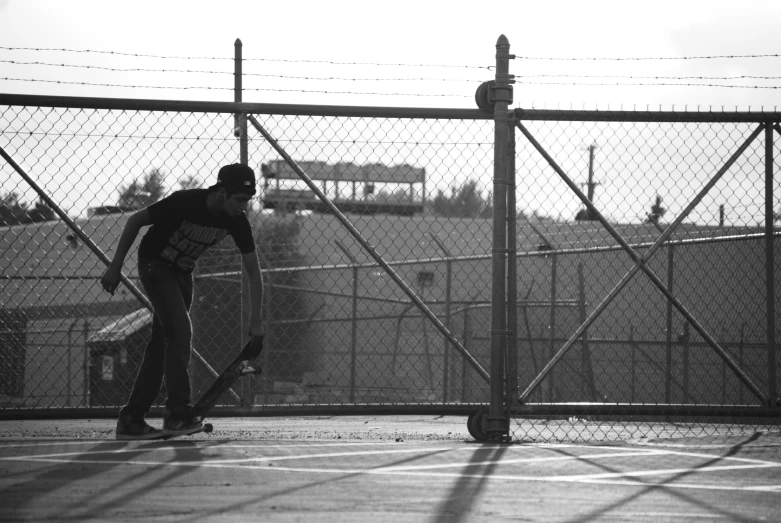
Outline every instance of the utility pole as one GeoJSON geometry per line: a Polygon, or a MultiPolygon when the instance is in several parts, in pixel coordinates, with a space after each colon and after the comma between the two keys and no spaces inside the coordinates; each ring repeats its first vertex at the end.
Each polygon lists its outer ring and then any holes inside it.
{"type": "MultiPolygon", "coordinates": [[[[600,183],[594,182],[594,151],[599,147],[595,144],[591,144],[588,148],[589,154],[589,162],[588,183],[583,185],[587,185],[587,197],[590,202],[594,203],[594,187],[600,183]]],[[[589,209],[582,209],[577,214],[575,219],[581,221],[591,221],[596,220],[596,214],[589,209]]]]}
{"type": "Polygon", "coordinates": [[[594,152],[598,146],[596,144],[592,144],[588,147],[589,153],[589,166],[588,181],[587,188],[588,186],[587,194],[588,200],[593,203],[594,197],[594,187],[599,184],[593,181],[594,171],[593,165],[594,163],[594,152]]]}

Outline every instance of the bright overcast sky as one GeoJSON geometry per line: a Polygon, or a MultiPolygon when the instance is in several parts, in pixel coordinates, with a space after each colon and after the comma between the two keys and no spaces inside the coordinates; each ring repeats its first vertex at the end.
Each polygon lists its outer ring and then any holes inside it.
{"type": "Polygon", "coordinates": [[[557,108],[639,108],[689,110],[775,109],[779,102],[779,89],[652,84],[709,84],[721,86],[781,87],[781,57],[721,58],[680,60],[684,57],[781,54],[781,3],[776,0],[659,0],[652,2],[606,1],[507,1],[504,8],[494,11],[502,2],[430,1],[210,1],[0,0],[0,92],[78,96],[232,101],[234,40],[243,40],[245,102],[389,106],[474,107],[474,88],[493,75],[495,43],[500,34],[506,34],[516,58],[509,67],[517,79],[514,106],[557,108]],[[665,58],[670,60],[555,60],[559,58],[665,58]],[[27,47],[89,51],[84,53],[22,50],[27,47]],[[154,55],[162,58],[105,54],[100,52],[154,55]],[[130,87],[84,84],[112,84],[130,87]]]}

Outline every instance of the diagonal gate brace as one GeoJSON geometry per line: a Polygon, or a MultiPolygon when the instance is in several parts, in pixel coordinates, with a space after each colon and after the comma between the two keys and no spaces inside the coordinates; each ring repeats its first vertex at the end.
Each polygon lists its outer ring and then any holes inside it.
{"type": "Polygon", "coordinates": [[[727,365],[763,404],[769,403],[767,397],[752,381],[717,342],[672,294],[646,263],[669,238],[682,222],[764,129],[765,125],[761,123],[682,212],[675,221],[670,224],[643,256],[639,255],[620,235],[602,215],[587,197],[536,140],[521,122],[517,120],[516,125],[559,176],[597,218],[609,233],[631,257],[636,264],[621,280],[586,319],[523,392],[518,399],[522,404],[588,328],[637,273],[642,270],[693,327],[724,361],[727,365]]]}
{"type": "Polygon", "coordinates": [[[259,122],[255,117],[250,115],[248,120],[264,138],[307,185],[345,227],[365,250],[383,269],[388,275],[410,299],[423,314],[452,345],[458,350],[465,359],[486,382],[490,384],[490,375],[437,317],[430,309],[377,252],[375,248],[366,240],[348,219],[326,196],[314,182],[297,164],[259,122]]]}
{"type": "MultiPolygon", "coordinates": [[[[0,155],[30,186],[38,195],[67,225],[84,243],[106,266],[110,265],[111,261],[101,249],[92,240],[46,193],[13,159],[0,145],[0,155]]],[[[120,274],[121,281],[128,289],[149,311],[153,311],[153,307],[147,298],[124,274],[120,274]]],[[[193,348],[193,353],[197,359],[203,363],[207,370],[215,377],[221,376],[205,359],[198,351],[193,348]]],[[[231,396],[241,404],[241,399],[232,389],[228,389],[231,396]]]]}

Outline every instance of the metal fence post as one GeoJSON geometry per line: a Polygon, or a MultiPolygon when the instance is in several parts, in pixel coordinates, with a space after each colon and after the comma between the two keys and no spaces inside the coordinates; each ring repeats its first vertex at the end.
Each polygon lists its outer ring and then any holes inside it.
{"type": "MultiPolygon", "coordinates": [[[[665,403],[671,403],[672,360],[673,330],[673,306],[672,301],[668,299],[666,302],[666,342],[665,365],[665,403]]],[[[668,244],[667,277],[667,287],[672,294],[674,291],[674,245],[668,244]]]]}
{"type": "MultiPolygon", "coordinates": [[[[451,329],[451,313],[452,291],[452,254],[433,232],[429,235],[437,245],[447,259],[446,262],[445,315],[445,319],[444,323],[449,332],[451,329]]],[[[443,337],[443,395],[442,402],[446,404],[449,398],[450,376],[451,369],[450,362],[450,355],[451,345],[446,337],[443,337]]]]}
{"type": "Polygon", "coordinates": [[[690,400],[689,396],[690,350],[690,327],[688,322],[685,322],[683,326],[683,334],[681,335],[682,351],[683,356],[682,369],[683,374],[682,379],[682,403],[688,403],[690,400]]]}
{"type": "MultiPolygon", "coordinates": [[[[549,346],[548,361],[552,360],[556,352],[555,342],[556,318],[557,282],[558,257],[554,250],[551,259],[551,287],[550,291],[551,297],[549,312],[549,327],[548,338],[549,346]]],[[[548,379],[548,389],[549,401],[556,401],[555,386],[555,369],[551,369],[548,379]]]]}
{"type": "Polygon", "coordinates": [[[630,385],[631,389],[630,396],[630,403],[634,403],[636,398],[636,345],[634,339],[634,327],[630,326],[629,343],[630,341],[630,352],[631,378],[630,385]]]}
{"type": "MultiPolygon", "coordinates": [[[[247,291],[249,287],[249,278],[240,259],[241,282],[240,305],[240,321],[239,346],[243,347],[247,340],[249,329],[248,317],[251,307],[247,291]]],[[[239,140],[240,163],[248,166],[248,142],[247,123],[246,114],[236,113],[234,117],[234,134],[239,140]]],[[[242,102],[242,42],[238,37],[234,43],[234,102],[242,102]]],[[[252,405],[251,376],[247,375],[242,378],[240,385],[241,406],[252,405]]]]}
{"type": "Polygon", "coordinates": [[[90,407],[90,382],[89,369],[90,361],[89,346],[87,345],[87,341],[89,334],[89,323],[87,318],[85,316],[83,330],[84,348],[84,383],[83,387],[84,395],[84,407],[90,407]]]}
{"type": "Polygon", "coordinates": [[[494,144],[493,209],[492,267],[491,334],[490,371],[490,401],[485,432],[493,439],[505,437],[509,430],[509,420],[504,413],[505,361],[508,334],[507,330],[506,289],[507,229],[507,194],[509,181],[507,179],[507,148],[508,126],[516,121],[509,114],[509,104],[512,100],[509,71],[510,45],[505,35],[501,35],[496,42],[496,68],[494,92],[494,144]]]}
{"type": "Polygon", "coordinates": [[[508,297],[507,312],[508,323],[507,328],[509,333],[507,341],[507,379],[506,406],[508,419],[510,409],[518,400],[518,352],[517,277],[517,248],[516,233],[517,223],[516,208],[515,125],[508,125],[507,155],[508,201],[507,215],[508,227],[508,254],[507,293],[508,297]]]}
{"type": "MultiPolygon", "coordinates": [[[[467,351],[469,348],[469,308],[465,307],[463,313],[464,313],[462,338],[464,347],[467,351]]],[[[467,371],[467,363],[465,359],[462,359],[461,372],[461,402],[464,403],[467,401],[466,393],[467,371]]]]}
{"type": "Polygon", "coordinates": [[[334,242],[350,261],[352,265],[352,291],[351,334],[350,371],[350,402],[355,402],[356,373],[357,357],[357,337],[358,293],[358,262],[339,240],[335,240],[334,242]]]}
{"type": "MultiPolygon", "coordinates": [[[[587,385],[587,390],[590,397],[590,401],[595,402],[597,399],[589,340],[588,335],[588,331],[584,331],[581,341],[582,345],[582,371],[584,372],[587,385]]],[[[584,265],[581,261],[578,265],[579,297],[579,314],[580,312],[579,322],[584,323],[587,317],[587,303],[585,289],[584,265]]]]}
{"type": "Polygon", "coordinates": [[[773,204],[773,190],[774,164],[773,151],[774,147],[772,126],[768,125],[765,128],[765,230],[766,284],[767,359],[768,385],[768,407],[775,407],[779,401],[777,390],[775,330],[775,270],[773,236],[774,213],[773,204]]]}
{"type": "MultiPolygon", "coordinates": [[[[741,368],[744,368],[744,336],[745,324],[741,324],[740,333],[740,337],[738,351],[738,362],[741,368]]],[[[738,384],[739,402],[742,405],[744,402],[744,392],[742,384],[738,384]]]]}

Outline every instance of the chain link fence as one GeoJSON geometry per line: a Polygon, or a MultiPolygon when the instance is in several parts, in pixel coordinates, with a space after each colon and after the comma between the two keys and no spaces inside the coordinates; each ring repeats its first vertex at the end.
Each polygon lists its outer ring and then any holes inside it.
{"type": "MultiPolygon", "coordinates": [[[[242,146],[261,181],[260,194],[250,214],[266,285],[266,338],[259,375],[242,378],[222,400],[222,413],[315,413],[392,412],[471,413],[488,402],[492,346],[492,236],[495,223],[491,208],[494,173],[494,122],[486,111],[344,108],[78,99],[49,101],[7,95],[0,97],[0,146],[11,160],[0,163],[2,275],[0,279],[0,413],[64,416],[116,411],[126,400],[151,327],[151,315],[127,286],[111,297],[97,284],[105,265],[85,237],[109,257],[131,212],[181,188],[209,187],[221,165],[239,161],[242,146]],[[249,118],[246,135],[234,135],[237,119],[249,118]],[[64,212],[61,217],[41,193],[64,212]]],[[[768,318],[768,295],[779,311],[780,284],[766,264],[780,254],[779,228],[767,229],[766,193],[781,212],[778,176],[766,191],[766,150],[758,120],[710,117],[707,121],[685,121],[669,115],[625,113],[621,119],[597,114],[519,111],[515,130],[515,277],[506,375],[492,377],[505,383],[504,408],[511,419],[510,433],[516,440],[617,439],[778,428],[778,417],[756,416],[758,406],[772,405],[780,363],[768,341],[769,328],[779,340],[777,319],[768,318]],[[678,302],[674,304],[632,259],[627,246],[641,257],[654,252],[644,263],[678,302]],[[560,171],[595,204],[585,207],[560,171]]],[[[194,395],[205,389],[241,348],[249,314],[238,251],[230,239],[202,255],[196,270],[193,308],[194,348],[191,370],[194,395]]],[[[133,250],[123,268],[130,282],[137,282],[133,250]]]]}
{"type": "Polygon", "coordinates": [[[519,112],[516,165],[516,182],[520,208],[534,211],[527,226],[519,222],[517,270],[519,295],[551,303],[548,310],[527,311],[521,306],[517,326],[518,368],[523,417],[515,417],[511,434],[520,440],[600,440],[692,435],[778,428],[778,408],[768,417],[750,417],[769,405],[776,408],[780,363],[768,339],[779,339],[779,325],[767,303],[770,295],[778,312],[781,284],[768,265],[781,253],[781,230],[777,220],[767,228],[766,184],[770,183],[771,208],[781,210],[778,177],[767,176],[766,145],[770,139],[771,159],[779,155],[771,121],[765,126],[745,114],[746,121],[730,121],[729,115],[684,115],[628,113],[619,114],[576,112],[564,116],[558,111],[519,112]],[[648,275],[639,270],[628,249],[644,260],[644,265],[671,293],[678,304],[669,299],[648,275]],[[586,206],[569,184],[573,184],[594,206],[586,206]],[[569,300],[574,306],[554,305],[569,300]]]}
{"type": "MultiPolygon", "coordinates": [[[[319,408],[348,409],[359,406],[420,408],[484,402],[487,381],[460,354],[333,214],[311,211],[318,198],[302,183],[273,170],[285,164],[267,141],[251,127],[247,137],[249,164],[262,176],[260,196],[249,214],[266,283],[266,340],[261,359],[262,375],[243,378],[224,399],[225,407],[282,407],[310,412],[319,408]]],[[[425,118],[302,114],[254,114],[255,118],[296,161],[330,171],[328,177],[311,173],[362,236],[442,323],[463,337],[463,346],[483,367],[488,365],[481,318],[490,297],[490,194],[492,122],[475,110],[425,118]],[[352,174],[334,175],[336,166],[352,167],[352,174]],[[397,173],[417,172],[413,184],[397,173]]],[[[2,409],[119,408],[127,398],[151,328],[151,316],[134,293],[123,287],[114,297],[101,291],[98,281],[105,266],[92,249],[55,213],[7,161],[2,166],[3,205],[19,212],[0,227],[3,254],[2,299],[4,315],[3,374],[11,380],[3,395],[2,409]],[[32,221],[31,215],[37,207],[49,219],[32,221]]],[[[235,114],[207,105],[200,110],[136,110],[128,103],[112,109],[7,105],[0,110],[4,150],[104,253],[111,253],[130,213],[179,189],[210,186],[220,166],[238,161],[240,141],[234,134],[235,114]]],[[[202,256],[196,270],[192,312],[194,335],[191,375],[194,396],[203,391],[237,353],[248,330],[248,299],[242,299],[242,272],[239,252],[229,238],[202,256]]],[[[135,245],[123,271],[137,286],[135,245]]]]}

